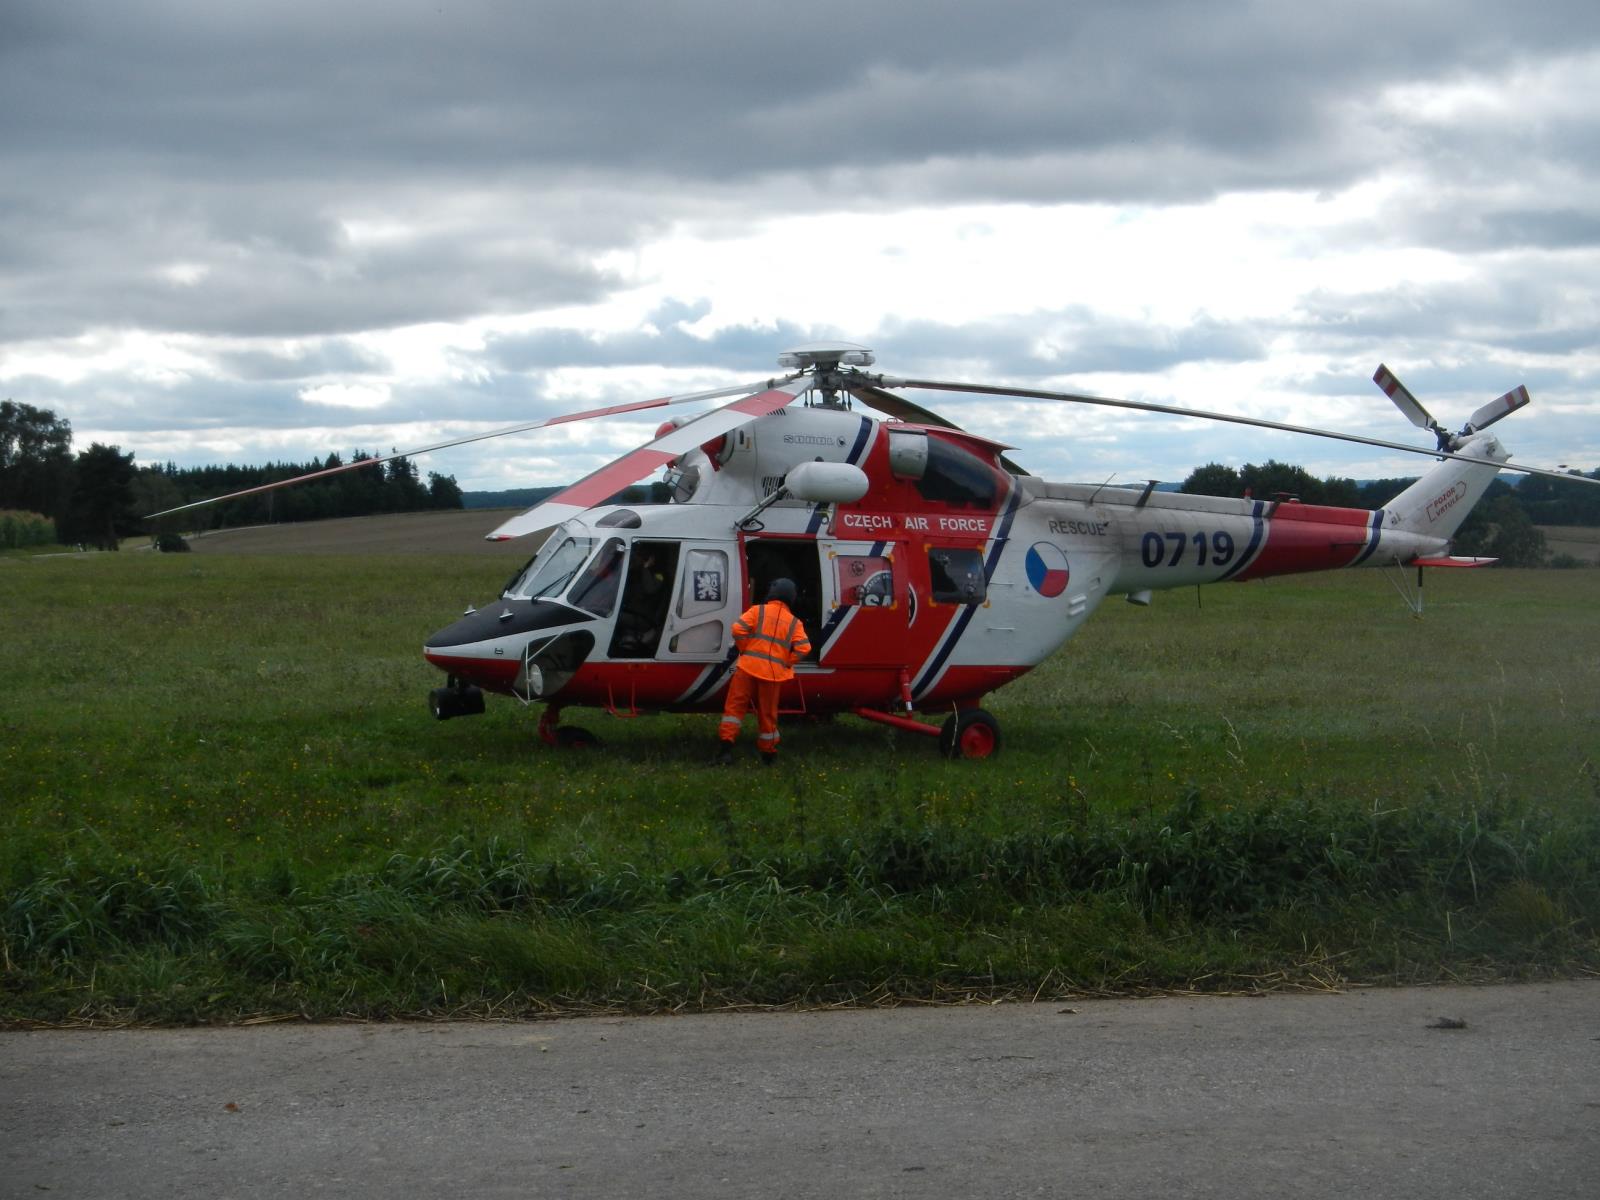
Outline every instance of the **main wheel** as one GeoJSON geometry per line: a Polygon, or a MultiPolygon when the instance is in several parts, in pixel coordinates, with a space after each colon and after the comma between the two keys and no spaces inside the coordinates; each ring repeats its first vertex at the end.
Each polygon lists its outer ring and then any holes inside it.
{"type": "Polygon", "coordinates": [[[947,758],[982,759],[998,754],[1001,747],[1001,737],[998,723],[992,715],[980,708],[969,708],[953,713],[942,726],[939,739],[941,751],[947,758]]]}
{"type": "Polygon", "coordinates": [[[563,749],[589,749],[597,747],[601,744],[598,736],[586,728],[575,726],[559,726],[556,730],[556,745],[563,749]]]}

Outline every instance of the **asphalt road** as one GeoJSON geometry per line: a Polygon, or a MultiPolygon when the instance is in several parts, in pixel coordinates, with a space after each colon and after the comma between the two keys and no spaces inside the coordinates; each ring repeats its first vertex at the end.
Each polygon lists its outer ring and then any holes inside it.
{"type": "Polygon", "coordinates": [[[1027,1196],[1230,1197],[1600,1197],[1600,981],[1543,985],[869,1011],[422,1025],[279,1025],[185,1031],[39,1032],[0,1034],[0,1194],[7,1197],[528,1196],[619,1197],[1027,1196]]]}

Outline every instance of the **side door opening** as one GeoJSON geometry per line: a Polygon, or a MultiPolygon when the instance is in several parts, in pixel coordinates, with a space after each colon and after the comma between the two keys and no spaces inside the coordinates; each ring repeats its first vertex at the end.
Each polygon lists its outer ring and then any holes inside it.
{"type": "Polygon", "coordinates": [[[678,542],[637,539],[632,544],[628,567],[622,587],[621,602],[608,654],[611,659],[645,659],[655,657],[667,623],[678,566],[680,548],[678,542]]]}
{"type": "Polygon", "coordinates": [[[797,600],[793,610],[812,639],[812,651],[804,661],[815,662],[818,652],[817,635],[821,628],[823,595],[818,543],[812,538],[767,538],[744,540],[748,587],[747,604],[752,605],[762,602],[771,583],[779,578],[789,578],[796,584],[797,600]]]}

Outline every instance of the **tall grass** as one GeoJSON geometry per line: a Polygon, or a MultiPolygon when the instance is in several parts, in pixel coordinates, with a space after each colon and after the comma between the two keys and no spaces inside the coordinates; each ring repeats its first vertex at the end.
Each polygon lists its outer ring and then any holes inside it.
{"type": "Polygon", "coordinates": [[[1007,730],[1006,755],[986,763],[944,763],[927,740],[845,720],[787,727],[782,768],[711,770],[711,718],[586,719],[607,741],[599,756],[555,754],[536,743],[533,715],[508,702],[473,720],[431,723],[422,702],[434,679],[418,653],[427,632],[496,589],[504,565],[471,560],[175,558],[110,554],[16,566],[0,575],[5,631],[0,709],[0,1017],[12,1020],[225,1020],[260,1012],[373,1015],[863,1002],[1192,987],[1231,988],[1594,971],[1600,964],[1600,774],[1590,756],[1600,697],[1593,605],[1580,574],[1479,572],[1435,589],[1424,621],[1413,620],[1372,573],[1211,590],[1146,611],[1111,605],[1053,660],[989,702],[1007,730]]]}
{"type": "Polygon", "coordinates": [[[56,541],[55,522],[40,514],[26,511],[0,509],[0,550],[18,549],[53,545],[56,541]]]}

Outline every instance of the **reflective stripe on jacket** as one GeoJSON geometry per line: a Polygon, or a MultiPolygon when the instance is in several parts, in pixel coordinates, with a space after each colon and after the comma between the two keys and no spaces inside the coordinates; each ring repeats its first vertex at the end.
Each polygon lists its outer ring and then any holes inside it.
{"type": "Polygon", "coordinates": [[[802,624],[781,601],[770,601],[749,609],[732,624],[732,636],[739,653],[737,668],[759,679],[781,681],[793,678],[792,664],[810,652],[810,643],[802,624]]]}

